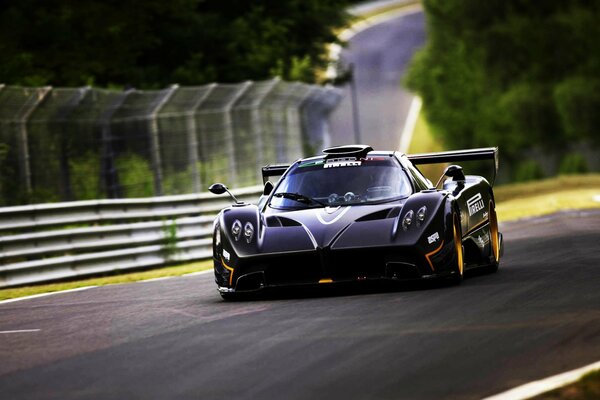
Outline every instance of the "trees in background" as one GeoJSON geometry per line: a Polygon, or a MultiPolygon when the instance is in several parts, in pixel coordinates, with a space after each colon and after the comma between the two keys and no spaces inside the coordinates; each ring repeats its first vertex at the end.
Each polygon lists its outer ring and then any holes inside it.
{"type": "Polygon", "coordinates": [[[438,136],[448,147],[501,146],[503,156],[515,162],[525,150],[536,146],[550,152],[564,152],[573,142],[600,143],[600,52],[597,47],[600,36],[600,2],[579,0],[548,0],[542,1],[520,0],[424,0],[428,31],[428,44],[417,55],[413,61],[406,79],[407,85],[422,96],[426,115],[438,136]]]}
{"type": "Polygon", "coordinates": [[[140,88],[157,88],[172,83],[195,85],[211,82],[234,82],[265,79],[277,75],[285,79],[314,82],[316,69],[325,64],[325,44],[336,40],[333,29],[344,25],[348,19],[344,9],[349,0],[255,0],[251,1],[229,0],[43,0],[0,0],[0,82],[7,84],[69,86],[92,84],[99,86],[132,86],[140,88]]]}

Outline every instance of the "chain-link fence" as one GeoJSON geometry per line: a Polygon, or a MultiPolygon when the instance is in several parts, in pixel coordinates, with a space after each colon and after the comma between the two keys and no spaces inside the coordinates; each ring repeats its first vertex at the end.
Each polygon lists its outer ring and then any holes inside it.
{"type": "Polygon", "coordinates": [[[138,90],[115,91],[90,88],[31,88],[0,85],[0,206],[47,202],[106,198],[141,197],[200,192],[213,181],[222,181],[235,188],[260,183],[260,167],[266,163],[289,162],[328,144],[328,116],[340,100],[340,93],[333,88],[274,80],[233,84],[213,84],[196,87],[179,87],[175,85],[165,89],[144,91],[138,90]]]}

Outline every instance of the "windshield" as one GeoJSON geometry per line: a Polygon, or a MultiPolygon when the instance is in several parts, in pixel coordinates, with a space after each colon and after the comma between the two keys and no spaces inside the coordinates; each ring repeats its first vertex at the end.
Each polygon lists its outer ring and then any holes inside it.
{"type": "Polygon", "coordinates": [[[293,167],[275,191],[269,205],[276,207],[297,208],[349,205],[372,204],[393,200],[410,195],[412,191],[412,187],[407,176],[400,166],[399,162],[394,157],[370,157],[365,159],[345,158],[311,161],[304,162],[293,167]]]}

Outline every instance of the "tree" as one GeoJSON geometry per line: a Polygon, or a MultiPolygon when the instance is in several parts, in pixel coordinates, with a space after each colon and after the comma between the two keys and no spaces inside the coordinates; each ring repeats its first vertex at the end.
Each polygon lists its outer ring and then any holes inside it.
{"type": "Polygon", "coordinates": [[[550,0],[542,2],[530,0],[424,0],[429,36],[427,45],[413,59],[405,83],[423,97],[426,115],[438,134],[448,147],[461,147],[501,145],[504,158],[515,159],[526,149],[536,146],[555,151],[562,151],[573,138],[595,141],[600,124],[596,111],[599,105],[598,80],[600,73],[600,54],[597,50],[597,40],[600,36],[600,26],[596,22],[600,16],[600,2],[550,0]]]}
{"type": "Polygon", "coordinates": [[[4,55],[0,68],[0,81],[7,84],[73,86],[92,84],[102,86],[134,86],[140,88],[157,88],[172,83],[195,85],[214,81],[225,82],[266,79],[276,73],[285,78],[296,77],[308,81],[316,80],[315,70],[325,64],[325,44],[336,40],[333,29],[344,25],[348,19],[344,9],[349,0],[260,0],[250,1],[228,0],[147,0],[143,1],[125,0],[5,0],[0,3],[0,54],[4,55]]]}

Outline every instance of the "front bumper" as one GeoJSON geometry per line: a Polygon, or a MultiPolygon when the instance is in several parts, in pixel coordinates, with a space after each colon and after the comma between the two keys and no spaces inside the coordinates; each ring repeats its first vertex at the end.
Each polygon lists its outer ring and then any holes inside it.
{"type": "Polygon", "coordinates": [[[215,278],[220,292],[225,293],[257,291],[269,287],[294,286],[377,280],[388,280],[403,281],[443,277],[451,274],[454,254],[451,243],[446,245],[442,244],[436,253],[423,254],[414,248],[367,248],[336,250],[322,249],[300,252],[240,258],[232,265],[221,259],[214,259],[215,278]]]}

